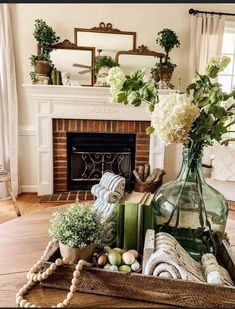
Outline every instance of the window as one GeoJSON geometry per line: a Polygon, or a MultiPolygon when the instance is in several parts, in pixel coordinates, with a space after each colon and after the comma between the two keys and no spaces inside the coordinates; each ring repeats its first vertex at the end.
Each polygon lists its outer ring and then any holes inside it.
{"type": "MultiPolygon", "coordinates": [[[[218,81],[222,86],[223,91],[228,92],[229,92],[235,89],[235,22],[230,21],[225,23],[225,27],[224,31],[222,47],[222,56],[226,56],[230,57],[230,63],[228,66],[224,71],[219,74],[218,81]]],[[[225,138],[231,137],[235,137],[235,125],[230,126],[230,132],[224,135],[225,138]]]]}

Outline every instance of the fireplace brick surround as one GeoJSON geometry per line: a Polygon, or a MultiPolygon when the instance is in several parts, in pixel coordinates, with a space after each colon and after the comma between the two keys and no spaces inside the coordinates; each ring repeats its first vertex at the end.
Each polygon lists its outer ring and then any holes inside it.
{"type": "MultiPolygon", "coordinates": [[[[142,121],[106,120],[64,119],[53,119],[53,168],[54,190],[56,192],[60,192],[67,191],[67,145],[66,134],[67,132],[98,133],[125,133],[136,134],[136,151],[135,166],[149,162],[149,153],[150,137],[145,133],[145,129],[150,125],[150,121],[142,121]]],[[[90,198],[90,193],[86,192],[87,198],[90,198]]],[[[82,191],[82,196],[85,194],[82,191]]]]}
{"type": "MultiPolygon", "coordinates": [[[[66,179],[65,175],[67,168],[65,160],[66,154],[66,131],[77,132],[112,132],[129,133],[138,134],[136,147],[137,151],[137,164],[141,162],[149,162],[152,168],[157,167],[164,168],[164,143],[154,134],[147,136],[144,131],[150,122],[150,115],[146,110],[146,104],[142,104],[139,108],[134,107],[130,104],[114,104],[110,102],[110,92],[108,87],[70,86],[23,84],[30,96],[36,112],[35,126],[36,134],[36,150],[35,161],[37,182],[36,189],[39,196],[51,194],[57,190],[66,190],[66,179]],[[52,141],[57,141],[54,145],[52,141]],[[56,176],[55,182],[54,175],[56,176]]],[[[175,90],[159,90],[159,97],[164,96],[175,90]]]]}

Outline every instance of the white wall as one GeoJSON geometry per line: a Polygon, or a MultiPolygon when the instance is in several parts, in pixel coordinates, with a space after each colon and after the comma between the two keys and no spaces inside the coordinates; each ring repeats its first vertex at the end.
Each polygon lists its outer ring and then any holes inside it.
{"type": "MultiPolygon", "coordinates": [[[[13,26],[17,75],[19,104],[19,125],[22,129],[20,135],[19,149],[20,153],[20,181],[23,191],[36,191],[37,175],[37,171],[35,167],[35,160],[36,154],[34,150],[35,143],[35,126],[36,116],[35,107],[31,101],[30,97],[22,86],[23,83],[31,83],[29,73],[32,69],[29,59],[30,55],[36,53],[36,42],[33,36],[34,24],[35,19],[44,19],[56,32],[60,36],[61,40],[68,39],[73,42],[73,29],[76,27],[90,28],[98,25],[101,21],[112,23],[114,28],[122,30],[137,31],[137,46],[142,44],[146,45],[151,49],[161,52],[161,48],[156,45],[155,40],[158,32],[164,28],[169,28],[175,31],[178,35],[181,42],[181,47],[173,50],[170,55],[173,62],[177,64],[172,81],[177,85],[178,76],[182,77],[182,91],[188,83],[189,59],[190,19],[188,11],[191,7],[210,11],[235,12],[235,8],[234,4],[145,4],[53,4],[10,4],[13,26]]],[[[174,178],[178,172],[181,162],[181,146],[177,145],[171,145],[166,148],[165,172],[166,171],[165,181],[174,178]]]]}

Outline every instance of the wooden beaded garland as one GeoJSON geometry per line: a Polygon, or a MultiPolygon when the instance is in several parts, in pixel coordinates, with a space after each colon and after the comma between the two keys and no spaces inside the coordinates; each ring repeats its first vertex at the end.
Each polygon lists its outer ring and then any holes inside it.
{"type": "MultiPolygon", "coordinates": [[[[31,307],[35,308],[36,307],[40,307],[30,302],[23,297],[36,283],[47,279],[59,266],[67,264],[73,264],[69,259],[65,258],[60,259],[59,257],[56,261],[49,266],[44,272],[40,272],[40,268],[43,260],[44,260],[45,256],[57,241],[58,240],[54,239],[49,242],[43,255],[31,268],[27,274],[26,277],[28,281],[18,292],[16,295],[16,304],[23,308],[24,307],[26,308],[31,307]]],[[[70,291],[64,300],[56,305],[52,306],[59,308],[67,307],[74,296],[74,292],[76,292],[78,283],[79,283],[80,272],[84,266],[90,266],[92,265],[84,260],[79,260],[75,268],[76,269],[73,273],[73,277],[71,281],[70,291]]]]}

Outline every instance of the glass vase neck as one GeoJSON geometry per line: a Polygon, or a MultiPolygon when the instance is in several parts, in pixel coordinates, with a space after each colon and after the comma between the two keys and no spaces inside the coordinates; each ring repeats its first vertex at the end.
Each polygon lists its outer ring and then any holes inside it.
{"type": "Polygon", "coordinates": [[[190,180],[195,181],[206,182],[205,181],[202,170],[202,165],[203,147],[201,146],[192,147],[184,146],[183,151],[183,158],[181,168],[179,174],[177,178],[179,180],[190,180]]]}

